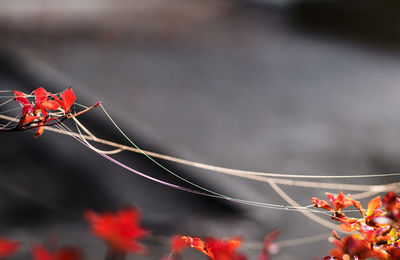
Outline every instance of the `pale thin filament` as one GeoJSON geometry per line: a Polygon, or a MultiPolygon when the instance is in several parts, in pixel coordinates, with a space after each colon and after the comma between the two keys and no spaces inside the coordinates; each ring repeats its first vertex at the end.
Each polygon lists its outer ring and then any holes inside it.
{"type": "MultiPolygon", "coordinates": [[[[4,125],[1,126],[1,128],[5,128],[13,122],[11,119],[9,122],[4,125]]],[[[13,119],[17,121],[19,121],[16,119],[20,116],[17,116],[13,119]]]]}
{"type": "MultiPolygon", "coordinates": [[[[195,184],[191,183],[188,181],[184,179],[184,180],[189,183],[204,190],[214,194],[222,197],[226,197],[226,196],[214,192],[199,186],[195,184]]],[[[97,138],[92,134],[84,127],[83,128],[85,131],[90,134],[90,137],[96,141],[97,138]]],[[[259,176],[253,176],[252,179],[258,179],[259,176]]],[[[137,146],[136,150],[137,149],[140,151],[138,152],[144,153],[144,151],[140,150],[137,146]]],[[[178,175],[174,174],[176,176],[182,179],[183,179],[183,178],[178,175]]],[[[158,163],[156,163],[167,170],[169,170],[162,166],[158,163]]],[[[105,113],[107,113],[104,108],[105,107],[102,107],[105,113]]],[[[124,134],[129,141],[130,139],[124,134]]],[[[300,206],[298,209],[303,208],[305,208],[300,206]]],[[[100,151],[98,150],[98,152],[102,152],[100,151]]],[[[79,125],[83,126],[82,124],[79,125]]],[[[131,142],[135,145],[132,141],[131,142]]],[[[95,149],[97,148],[92,147],[95,149]]],[[[112,120],[111,117],[110,120],[112,120]]],[[[85,142],[87,142],[86,139],[85,142]]],[[[112,122],[115,124],[113,121],[112,122]]],[[[147,156],[149,157],[148,154],[147,156]]],[[[118,127],[117,125],[116,127],[118,127]]],[[[112,150],[111,152],[113,152],[112,150]]],[[[150,159],[152,159],[151,157],[150,159]]],[[[252,203],[254,203],[253,201],[252,203]]],[[[79,121],[78,122],[79,124],[79,121]]]]}
{"type": "MultiPolygon", "coordinates": [[[[283,210],[298,211],[310,211],[326,215],[330,215],[327,213],[315,210],[311,210],[306,207],[299,206],[299,207],[286,206],[277,204],[273,204],[260,202],[250,201],[234,198],[223,195],[210,194],[198,191],[183,187],[163,181],[147,175],[132,168],[118,161],[107,155],[100,152],[95,149],[88,143],[78,137],[75,136],[73,137],[86,146],[105,158],[127,170],[131,172],[161,184],[180,190],[204,196],[222,199],[242,204],[249,205],[266,208],[271,208],[283,210]]],[[[56,125],[60,129],[72,131],[63,124],[59,124],[61,125],[56,125]]]]}
{"type": "MultiPolygon", "coordinates": [[[[76,125],[82,129],[94,140],[98,139],[85,127],[84,127],[76,117],[71,118],[75,121],[76,125]]],[[[118,148],[113,150],[108,151],[97,149],[99,148],[92,147],[97,151],[106,154],[115,154],[120,152],[124,150],[122,148],[118,148]]],[[[88,144],[89,144],[85,137],[80,133],[79,128],[78,130],[80,134],[81,139],[88,144]]]]}
{"type": "MultiPolygon", "coordinates": [[[[151,180],[159,183],[165,185],[169,186],[173,188],[201,195],[216,198],[222,199],[243,204],[248,205],[267,208],[271,208],[284,210],[299,211],[310,211],[322,214],[328,215],[327,213],[316,210],[309,209],[306,207],[298,206],[300,207],[285,206],[283,205],[266,203],[239,199],[223,195],[218,195],[214,193],[210,194],[186,188],[173,184],[165,182],[149,176],[136,170],[135,170],[124,164],[123,164],[107,155],[103,154],[97,150],[87,142],[83,140],[79,139],[79,141],[85,145],[105,158],[126,169],[129,171],[151,180]]],[[[61,127],[60,125],[56,127],[61,127]]]]}
{"type": "MultiPolygon", "coordinates": [[[[328,240],[328,239],[331,234],[332,233],[323,233],[325,234],[320,234],[316,235],[306,236],[298,238],[291,239],[278,241],[275,242],[280,248],[291,247],[303,245],[316,242],[323,240],[328,240]]],[[[263,247],[263,243],[257,242],[248,242],[243,244],[243,250],[261,250],[263,247]]]]}
{"type": "Polygon", "coordinates": [[[12,99],[10,99],[0,104],[0,107],[14,100],[12,99]]]}
{"type": "MultiPolygon", "coordinates": [[[[180,159],[180,163],[190,165],[196,167],[218,172],[241,173],[241,174],[254,175],[265,176],[269,177],[290,178],[320,178],[318,179],[325,178],[329,179],[354,178],[366,178],[379,177],[400,176],[400,173],[375,174],[351,175],[314,175],[292,174],[271,173],[252,171],[240,170],[222,167],[199,163],[180,159]]],[[[141,151],[145,156],[150,157],[149,155],[144,153],[122,130],[111,117],[104,107],[100,103],[100,106],[110,121],[114,126],[133,146],[141,151]]],[[[165,168],[153,159],[151,160],[163,168],[165,168]]]]}
{"type": "MultiPolygon", "coordinates": [[[[136,148],[135,151],[136,152],[142,153],[158,165],[169,172],[176,175],[161,165],[151,157],[155,157],[179,163],[210,170],[237,176],[244,177],[256,180],[263,180],[265,181],[269,179],[264,178],[260,178],[255,176],[250,178],[247,173],[250,171],[243,171],[232,169],[218,167],[199,163],[173,157],[154,153],[142,150],[123,132],[107,112],[104,107],[100,104],[101,107],[106,115],[112,123],[129,142],[136,148]]],[[[285,180],[279,180],[280,184],[289,184],[292,182],[298,182],[295,184],[301,184],[296,186],[324,188],[337,189],[339,186],[341,190],[356,190],[360,191],[371,190],[375,192],[382,192],[388,189],[393,189],[392,184],[389,188],[387,185],[374,185],[372,188],[372,185],[356,185],[348,184],[326,183],[322,183],[318,184],[314,182],[296,181],[292,180],[288,180],[287,183],[281,183],[285,180]]],[[[283,174],[277,174],[281,176],[283,174]]]]}
{"type": "MultiPolygon", "coordinates": [[[[87,141],[85,136],[80,132],[79,128],[78,127],[77,129],[80,135],[81,140],[85,142],[88,146],[92,147],[96,152],[100,152],[101,153],[102,151],[96,148],[89,144],[89,142],[87,141]]],[[[289,208],[295,209],[302,210],[306,209],[311,206],[311,207],[314,205],[304,206],[299,206],[301,205],[295,206],[291,205],[291,207],[289,208]]],[[[226,198],[233,199],[229,197],[221,194],[219,194],[213,191],[211,193],[220,197],[221,198],[226,198]]],[[[207,192],[211,190],[202,187],[198,185],[193,185],[207,192]]],[[[192,184],[193,183],[179,176],[180,178],[181,179],[190,184],[192,184]]],[[[321,213],[320,211],[312,210],[308,210],[310,209],[304,211],[310,212],[314,212],[321,213]]],[[[75,117],[75,122],[79,122],[79,126],[84,126],[78,121],[75,117]]],[[[359,211],[357,210],[347,210],[347,212],[352,211],[359,211]]],[[[250,203],[254,203],[256,202],[250,201],[245,201],[250,203]]],[[[251,177],[260,177],[258,176],[248,176],[251,177]]],[[[269,183],[271,183],[267,180],[263,180],[265,181],[269,183]]],[[[326,213],[324,214],[328,215],[328,213],[326,213]]],[[[365,195],[367,194],[362,193],[365,195]]],[[[286,206],[285,206],[283,207],[288,207],[286,206]]]]}
{"type": "MultiPolygon", "coordinates": [[[[352,184],[334,183],[320,182],[304,181],[292,180],[273,178],[269,178],[261,176],[250,176],[247,174],[240,174],[240,170],[230,169],[236,172],[221,170],[215,170],[217,172],[245,178],[263,181],[271,180],[278,184],[292,186],[313,188],[337,190],[360,191],[383,192],[392,190],[396,190],[400,188],[400,182],[391,183],[382,185],[364,185],[352,184]]],[[[86,139],[111,146],[120,149],[142,154],[143,152],[152,157],[162,159],[164,160],[182,164],[204,169],[203,164],[182,159],[149,151],[141,150],[128,146],[95,137],[85,136],[86,139]]],[[[47,126],[46,130],[77,137],[79,134],[47,126]]],[[[13,118],[4,115],[0,115],[0,118],[11,121],[19,122],[13,118]]],[[[209,165],[211,171],[215,171],[214,166],[209,165]]]]}
{"type": "MultiPolygon", "coordinates": [[[[338,232],[347,233],[347,232],[342,231],[338,226],[310,212],[302,211],[300,212],[308,218],[319,224],[328,228],[331,229],[338,231],[338,232]]],[[[282,197],[285,201],[291,205],[291,206],[296,207],[301,206],[286,193],[275,183],[273,181],[269,181],[270,186],[274,189],[276,193],[282,197]]]]}
{"type": "MultiPolygon", "coordinates": [[[[0,113],[7,113],[15,111],[21,109],[17,107],[18,108],[7,109],[9,110],[0,111],[0,113]]],[[[19,116],[18,114],[17,118],[19,116]]]]}

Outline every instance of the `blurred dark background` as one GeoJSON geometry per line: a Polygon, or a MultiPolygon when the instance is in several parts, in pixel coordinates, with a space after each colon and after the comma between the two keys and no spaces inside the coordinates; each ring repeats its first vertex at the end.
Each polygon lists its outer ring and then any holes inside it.
{"type": "MultiPolygon", "coordinates": [[[[260,171],[323,175],[399,172],[400,104],[400,60],[399,51],[400,37],[399,2],[390,0],[236,1],[214,0],[101,0],[93,1],[16,0],[0,2],[0,89],[16,89],[27,93],[40,86],[57,93],[72,85],[80,103],[90,105],[100,100],[128,135],[143,148],[195,161],[233,168],[260,171]]],[[[159,236],[168,236],[178,233],[196,236],[230,237],[239,235],[249,242],[260,242],[267,233],[277,227],[281,232],[279,241],[327,233],[331,231],[298,213],[251,207],[193,195],[170,189],[131,174],[102,158],[69,137],[49,132],[35,140],[31,132],[1,133],[0,235],[25,241],[22,253],[10,259],[28,259],[29,243],[57,238],[61,244],[79,244],[83,246],[88,259],[100,259],[105,249],[99,241],[91,237],[82,214],[86,209],[115,210],[126,205],[134,205],[142,210],[144,225],[156,235],[145,241],[150,250],[149,254],[131,259],[159,259],[168,253],[168,244],[159,236]]],[[[166,166],[195,182],[218,192],[244,199],[287,205],[267,184],[212,173],[165,162],[166,166]]],[[[326,239],[301,246],[284,247],[272,259],[308,259],[325,256],[332,245],[326,239]]],[[[81,117],[82,122],[99,137],[128,144],[106,118],[99,108],[81,117]]],[[[131,166],[154,176],[182,184],[140,155],[124,152],[115,157],[131,166]]],[[[312,196],[323,196],[325,190],[281,187],[303,205],[310,205],[312,196]]],[[[346,183],[380,184],[399,181],[394,178],[350,179],[346,183]]],[[[255,259],[259,251],[244,248],[243,252],[255,259]]]]}

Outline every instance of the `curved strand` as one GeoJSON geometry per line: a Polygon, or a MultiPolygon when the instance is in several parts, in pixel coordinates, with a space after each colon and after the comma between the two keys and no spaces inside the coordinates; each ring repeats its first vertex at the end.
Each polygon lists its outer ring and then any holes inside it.
{"type": "MultiPolygon", "coordinates": [[[[362,185],[354,184],[332,183],[324,182],[304,181],[284,179],[264,177],[262,176],[250,176],[246,174],[235,174],[223,171],[224,172],[217,171],[217,172],[231,175],[255,180],[264,181],[271,180],[278,184],[283,185],[302,187],[312,188],[327,189],[337,190],[360,191],[367,191],[376,192],[376,193],[399,189],[400,183],[398,182],[381,185],[362,185]]],[[[86,139],[111,146],[120,149],[142,154],[144,152],[150,156],[161,159],[191,166],[196,167],[199,163],[193,162],[178,158],[149,151],[143,150],[139,151],[138,149],[106,140],[100,138],[89,136],[85,136],[86,139]]],[[[79,134],[69,131],[61,130],[57,128],[46,126],[45,129],[49,131],[56,132],[61,134],[73,136],[77,137],[79,134]]],[[[4,115],[0,115],[0,118],[16,122],[18,122],[18,120],[12,118],[4,115]]]]}
{"type": "MultiPolygon", "coordinates": [[[[252,171],[234,169],[216,166],[200,163],[180,159],[175,161],[178,162],[199,168],[205,169],[217,172],[237,173],[251,175],[256,175],[269,177],[290,178],[298,178],[331,179],[359,178],[372,178],[381,177],[400,176],[400,173],[374,174],[350,175],[318,175],[296,174],[292,174],[272,173],[252,171]]],[[[122,130],[115,122],[108,113],[102,105],[101,103],[100,106],[104,112],[111,122],[122,135],[137,149],[147,157],[164,169],[169,170],[167,169],[152,158],[137,146],[122,130]]]]}
{"type": "MultiPolygon", "coordinates": [[[[342,231],[338,226],[324,219],[323,219],[316,215],[310,212],[301,211],[301,213],[310,219],[317,223],[330,229],[332,229],[342,233],[348,233],[343,231],[342,231]]],[[[277,185],[277,184],[272,181],[269,182],[270,185],[276,192],[279,195],[288,203],[292,206],[296,207],[301,206],[295,201],[277,185]]]]}
{"type": "MultiPolygon", "coordinates": [[[[321,211],[309,209],[307,207],[297,206],[288,206],[276,204],[267,203],[251,201],[234,198],[226,196],[220,196],[199,191],[184,187],[164,181],[158,179],[150,176],[146,174],[132,168],[126,165],[107,155],[95,150],[94,151],[103,157],[121,167],[129,171],[145,178],[169,187],[180,190],[196,194],[214,198],[222,199],[242,204],[260,207],[292,211],[305,211],[318,213],[328,215],[330,215],[326,213],[321,211]]],[[[78,137],[72,135],[74,138],[87,147],[92,150],[92,146],[86,143],[78,137]]],[[[65,125],[61,126],[60,124],[56,126],[66,131],[65,125]]]]}

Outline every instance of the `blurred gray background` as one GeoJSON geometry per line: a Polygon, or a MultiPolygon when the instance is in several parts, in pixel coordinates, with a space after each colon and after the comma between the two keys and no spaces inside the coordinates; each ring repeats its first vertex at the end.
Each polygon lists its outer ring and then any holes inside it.
{"type": "MultiPolygon", "coordinates": [[[[0,0],[0,89],[13,89],[29,92],[40,86],[57,93],[72,85],[80,103],[90,105],[100,100],[128,135],[143,148],[203,163],[244,170],[323,175],[365,174],[399,172],[400,104],[399,5],[396,1],[352,0],[247,1],[203,0],[89,0],[85,1],[23,0],[6,1],[0,0]]],[[[82,214],[87,209],[114,210],[126,205],[134,205],[142,210],[143,224],[155,234],[144,242],[150,248],[146,256],[132,256],[128,259],[159,259],[168,253],[167,241],[163,237],[178,233],[196,236],[206,235],[220,237],[242,236],[246,242],[261,242],[264,236],[275,228],[280,229],[280,241],[327,233],[326,239],[299,246],[283,247],[272,259],[317,259],[326,255],[332,246],[327,240],[330,229],[319,225],[299,213],[246,206],[176,191],[133,175],[105,160],[69,137],[47,132],[35,140],[31,132],[1,133],[0,235],[25,241],[22,252],[9,259],[28,259],[30,243],[58,239],[60,244],[77,244],[82,246],[88,259],[101,259],[105,250],[101,243],[90,235],[82,214]]],[[[287,205],[267,184],[218,174],[160,161],[184,177],[213,190],[236,198],[287,205]]],[[[99,137],[128,144],[98,108],[81,117],[83,123],[99,137]]],[[[125,152],[115,157],[129,165],[150,175],[184,185],[140,155],[125,152]]],[[[326,190],[280,186],[302,205],[310,205],[312,196],[323,197],[326,190]]],[[[345,183],[382,184],[399,181],[394,178],[346,179],[345,183]]],[[[257,260],[258,251],[244,245],[242,252],[257,260]]],[[[191,258],[204,259],[199,253],[191,258]]],[[[330,179],[320,179],[324,182],[338,182],[330,179]]]]}

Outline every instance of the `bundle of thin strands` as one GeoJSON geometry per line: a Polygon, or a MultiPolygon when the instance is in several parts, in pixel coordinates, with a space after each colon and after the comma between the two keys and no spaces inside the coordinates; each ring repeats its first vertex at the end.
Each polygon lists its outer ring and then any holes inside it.
{"type": "MultiPolygon", "coordinates": [[[[80,143],[106,159],[132,173],[166,186],[179,190],[199,195],[257,207],[280,210],[300,212],[310,219],[325,227],[342,232],[337,226],[317,214],[330,215],[329,213],[312,208],[313,205],[302,206],[285,192],[281,189],[280,185],[308,188],[352,191],[357,192],[351,196],[355,199],[361,199],[392,190],[396,190],[400,186],[400,182],[391,183],[380,185],[367,185],[298,180],[302,179],[317,179],[321,180],[328,179],[380,178],[400,175],[400,173],[349,175],[325,175],[291,174],[250,171],[227,168],[191,161],[141,149],[132,139],[127,136],[112,118],[101,103],[90,107],[74,102],[74,112],[65,118],[74,120],[77,131],[75,132],[63,122],[64,117],[56,112],[53,116],[61,118],[50,125],[44,125],[45,130],[71,136],[80,143]],[[206,170],[217,173],[268,183],[274,191],[288,203],[287,205],[268,203],[241,199],[225,195],[199,185],[185,178],[161,164],[155,159],[159,159],[206,170]],[[129,146],[98,138],[79,121],[76,117],[96,106],[100,106],[105,115],[115,128],[131,145],[129,146]],[[130,167],[110,156],[123,151],[128,151],[142,154],[163,170],[184,182],[188,184],[191,188],[180,186],[154,177],[130,167]],[[106,145],[114,149],[106,151],[97,148],[89,141],[106,145]]],[[[21,116],[21,107],[12,102],[15,97],[11,90],[2,90],[0,94],[0,118],[5,122],[0,125],[0,130],[9,130],[16,129],[21,116]]],[[[318,241],[326,238],[328,234],[321,234],[278,242],[282,247],[299,245],[318,241]]],[[[248,243],[248,249],[262,248],[261,243],[248,243]]],[[[341,212],[350,212],[359,210],[344,210],[341,212]]],[[[34,124],[27,129],[35,128],[34,124]]],[[[25,97],[33,97],[32,93],[25,97]]]]}

